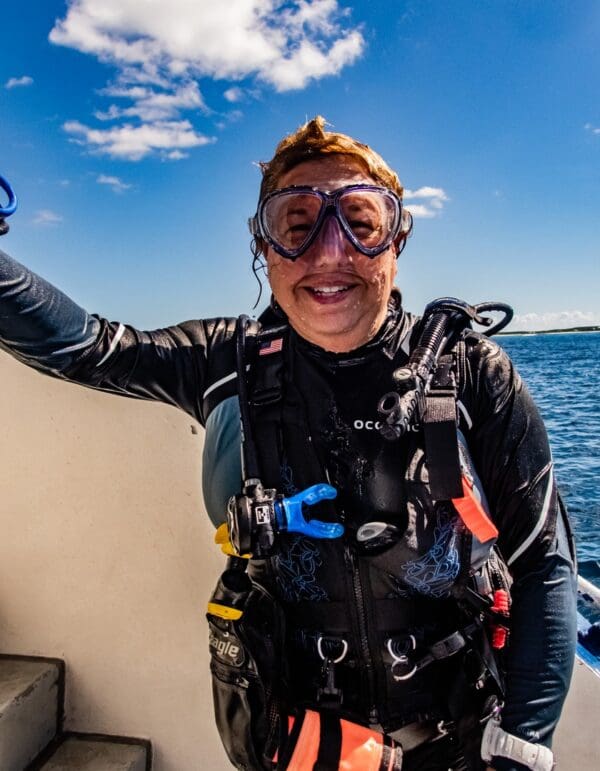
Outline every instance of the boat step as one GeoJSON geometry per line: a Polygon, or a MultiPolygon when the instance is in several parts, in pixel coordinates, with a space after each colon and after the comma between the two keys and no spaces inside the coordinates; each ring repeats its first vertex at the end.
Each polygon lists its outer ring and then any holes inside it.
{"type": "Polygon", "coordinates": [[[53,739],[60,727],[64,688],[64,663],[58,660],[0,655],[0,770],[5,771],[23,771],[53,739]]]}
{"type": "Polygon", "coordinates": [[[82,734],[67,734],[49,750],[29,771],[147,771],[151,766],[149,742],[123,737],[102,736],[82,734]]]}

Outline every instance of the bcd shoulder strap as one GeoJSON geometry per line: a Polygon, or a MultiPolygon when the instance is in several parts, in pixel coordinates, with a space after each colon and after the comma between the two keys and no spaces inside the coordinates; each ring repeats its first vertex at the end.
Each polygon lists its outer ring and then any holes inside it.
{"type": "Polygon", "coordinates": [[[289,340],[289,326],[284,324],[279,326],[265,329],[258,334],[255,340],[255,349],[250,359],[251,372],[250,377],[252,384],[250,396],[250,402],[253,407],[261,407],[276,404],[280,402],[283,396],[284,364],[284,356],[289,340]]]}
{"type": "Polygon", "coordinates": [[[454,354],[447,354],[440,357],[429,389],[425,398],[425,407],[422,419],[425,442],[425,448],[431,493],[434,500],[449,500],[463,496],[462,478],[457,433],[457,389],[455,359],[454,354]]]}

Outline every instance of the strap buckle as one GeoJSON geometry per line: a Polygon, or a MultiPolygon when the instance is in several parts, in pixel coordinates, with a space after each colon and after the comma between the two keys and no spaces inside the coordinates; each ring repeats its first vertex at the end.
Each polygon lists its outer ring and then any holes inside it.
{"type": "Polygon", "coordinates": [[[340,705],[343,701],[343,692],[340,688],[336,687],[335,680],[335,665],[343,661],[347,654],[348,650],[348,643],[344,638],[330,637],[326,637],[319,635],[317,642],[317,652],[323,662],[322,673],[324,683],[317,691],[317,703],[321,704],[326,702],[330,704],[335,704],[340,705]],[[337,650],[328,656],[323,650],[323,641],[331,646],[337,646],[341,645],[341,651],[337,657],[333,658],[337,650]]]}

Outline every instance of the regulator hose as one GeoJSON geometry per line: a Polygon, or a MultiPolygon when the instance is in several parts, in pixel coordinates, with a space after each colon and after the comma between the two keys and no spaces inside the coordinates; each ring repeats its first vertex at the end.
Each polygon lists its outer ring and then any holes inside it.
{"type": "Polygon", "coordinates": [[[509,323],[513,316],[512,308],[506,304],[495,302],[487,302],[476,305],[472,305],[453,297],[443,297],[427,305],[423,314],[421,335],[406,365],[395,370],[393,374],[396,389],[384,395],[379,401],[378,412],[382,419],[379,431],[385,439],[394,440],[401,438],[409,429],[420,410],[424,398],[427,394],[441,354],[451,341],[473,322],[487,328],[483,334],[489,336],[501,330],[509,323]],[[493,319],[480,314],[493,311],[503,313],[504,317],[494,325],[493,319]]]}

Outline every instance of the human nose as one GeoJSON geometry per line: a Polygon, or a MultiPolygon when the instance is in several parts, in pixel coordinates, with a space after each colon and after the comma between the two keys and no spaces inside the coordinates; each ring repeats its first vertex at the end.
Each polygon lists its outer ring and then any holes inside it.
{"type": "Polygon", "coordinates": [[[317,264],[324,264],[330,262],[334,262],[338,264],[342,262],[352,262],[351,253],[352,249],[350,244],[344,233],[340,224],[335,216],[329,214],[326,218],[315,240],[308,251],[311,259],[317,264]]]}

